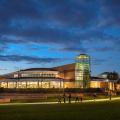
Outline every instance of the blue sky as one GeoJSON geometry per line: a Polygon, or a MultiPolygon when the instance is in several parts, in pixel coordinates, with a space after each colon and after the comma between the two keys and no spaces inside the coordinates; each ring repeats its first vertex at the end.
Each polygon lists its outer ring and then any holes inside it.
{"type": "Polygon", "coordinates": [[[91,56],[91,63],[92,75],[96,75],[102,72],[109,71],[116,71],[120,73],[120,13],[119,15],[120,7],[120,0],[0,0],[0,74],[1,74],[17,70],[18,68],[21,69],[33,67],[49,67],[61,65],[69,63],[73,63],[75,56],[80,54],[85,53],[91,56]]]}

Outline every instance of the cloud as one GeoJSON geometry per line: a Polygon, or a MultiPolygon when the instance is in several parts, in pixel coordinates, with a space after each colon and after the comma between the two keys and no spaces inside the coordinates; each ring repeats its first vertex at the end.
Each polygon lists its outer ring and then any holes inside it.
{"type": "MultiPolygon", "coordinates": [[[[94,50],[97,50],[102,52],[105,51],[107,52],[111,50],[119,50],[114,48],[119,48],[120,38],[114,35],[109,31],[104,32],[109,26],[113,27],[117,24],[119,25],[120,17],[119,12],[120,8],[120,4],[119,0],[91,0],[93,1],[85,0],[29,0],[25,0],[21,2],[20,0],[0,0],[0,17],[1,15],[0,24],[0,44],[3,46],[0,51],[2,52],[6,49],[9,44],[30,44],[34,43],[38,44],[42,44],[42,43],[53,46],[55,44],[60,45],[60,48],[55,47],[53,50],[73,52],[88,52],[90,48],[94,50]],[[98,47],[104,45],[103,47],[98,47]],[[104,46],[107,44],[109,46],[104,46]]],[[[9,56],[1,56],[1,60],[14,60],[18,59],[18,61],[28,61],[29,58],[32,62],[32,57],[18,56],[11,55],[9,56]]],[[[40,60],[38,57],[38,63],[40,60]]],[[[120,29],[118,25],[119,30],[120,29]]]]}
{"type": "Polygon", "coordinates": [[[7,47],[6,45],[0,45],[0,54],[6,51],[7,47]]]}
{"type": "MultiPolygon", "coordinates": [[[[111,47],[106,46],[104,47],[95,48],[93,49],[97,51],[104,52],[113,51],[113,48],[111,47]]],[[[116,49],[116,48],[115,47],[115,49],[116,49]]]]}
{"type": "Polygon", "coordinates": [[[118,0],[105,0],[104,3],[105,8],[106,12],[105,16],[106,14],[106,18],[107,16],[110,20],[111,18],[110,24],[116,25],[120,25],[120,15],[118,11],[120,11],[120,1],[118,0]]]}
{"type": "Polygon", "coordinates": [[[23,61],[30,63],[48,63],[59,62],[63,60],[60,58],[42,58],[36,57],[26,56],[12,55],[0,55],[0,61],[14,61],[18,62],[23,61]]]}
{"type": "Polygon", "coordinates": [[[97,14],[94,10],[92,3],[86,4],[87,2],[88,1],[84,2],[85,1],[80,2],[77,0],[73,1],[73,0],[68,1],[64,0],[57,0],[59,1],[54,0],[48,1],[50,0],[43,1],[45,0],[26,0],[22,2],[18,0],[13,0],[12,2],[8,0],[2,0],[1,3],[0,13],[1,17],[2,17],[0,23],[2,24],[0,25],[1,41],[3,43],[7,43],[11,42],[15,43],[24,42],[38,42],[38,43],[42,42],[46,42],[46,43],[50,42],[65,44],[71,43],[71,44],[75,43],[73,41],[79,42],[79,36],[73,35],[75,34],[73,33],[77,31],[69,31],[72,29],[70,28],[78,27],[82,28],[85,27],[85,28],[94,23],[94,18],[95,18],[97,14]],[[7,36],[8,38],[4,37],[7,36]]]}
{"type": "MultiPolygon", "coordinates": [[[[74,46],[75,47],[66,47],[58,49],[54,49],[55,50],[61,51],[72,52],[76,52],[80,54],[80,53],[84,53],[88,51],[86,49],[82,47],[78,47],[74,46]]],[[[52,50],[53,50],[53,49],[52,49],[52,50]]]]}

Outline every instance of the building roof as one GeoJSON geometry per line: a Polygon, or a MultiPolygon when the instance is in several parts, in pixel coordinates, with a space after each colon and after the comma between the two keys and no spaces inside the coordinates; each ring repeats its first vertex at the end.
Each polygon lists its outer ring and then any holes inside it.
{"type": "Polygon", "coordinates": [[[51,68],[28,68],[30,69],[19,70],[22,71],[57,71],[55,69],[51,68]]]}
{"type": "Polygon", "coordinates": [[[52,68],[59,71],[66,71],[71,70],[75,70],[75,63],[71,63],[73,64],[68,64],[56,67],[52,68]]]}
{"type": "Polygon", "coordinates": [[[92,75],[91,80],[92,81],[106,81],[106,79],[105,78],[97,77],[93,77],[92,75]]]}

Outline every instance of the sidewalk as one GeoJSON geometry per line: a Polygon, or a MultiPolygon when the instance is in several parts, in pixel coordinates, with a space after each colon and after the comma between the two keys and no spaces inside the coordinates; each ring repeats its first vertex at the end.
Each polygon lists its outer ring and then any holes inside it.
{"type": "MultiPolygon", "coordinates": [[[[0,106],[13,105],[33,105],[46,104],[59,104],[61,103],[55,102],[37,102],[33,103],[8,103],[0,104],[0,106]]],[[[82,103],[95,102],[100,102],[107,101],[111,101],[120,100],[120,97],[115,97],[117,98],[113,98],[110,100],[109,98],[105,99],[101,99],[91,100],[83,100],[82,103]]],[[[68,103],[68,101],[65,103],[62,102],[61,104],[66,104],[68,103]]],[[[75,103],[75,101],[71,101],[71,103],[75,103]]],[[[79,103],[81,103],[80,101],[79,103]]]]}

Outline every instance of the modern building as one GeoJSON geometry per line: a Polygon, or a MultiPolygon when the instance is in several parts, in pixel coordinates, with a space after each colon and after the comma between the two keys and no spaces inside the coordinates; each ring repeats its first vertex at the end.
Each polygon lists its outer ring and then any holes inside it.
{"type": "MultiPolygon", "coordinates": [[[[17,71],[12,73],[6,74],[0,77],[0,87],[3,88],[43,88],[97,88],[108,89],[112,89],[114,88],[110,86],[119,83],[120,83],[120,82],[116,82],[115,84],[111,84],[111,80],[110,82],[107,77],[108,72],[100,74],[98,77],[91,77],[90,58],[89,56],[85,54],[81,54],[75,58],[75,63],[71,64],[64,65],[51,68],[33,68],[17,71]]],[[[119,86],[116,88],[120,88],[119,86]]]]}
{"type": "Polygon", "coordinates": [[[51,68],[30,68],[32,69],[27,69],[18,71],[13,73],[8,74],[4,76],[5,78],[5,80],[0,80],[0,87],[7,88],[62,88],[63,86],[63,79],[58,76],[59,75],[59,71],[55,70],[51,68]]]}

